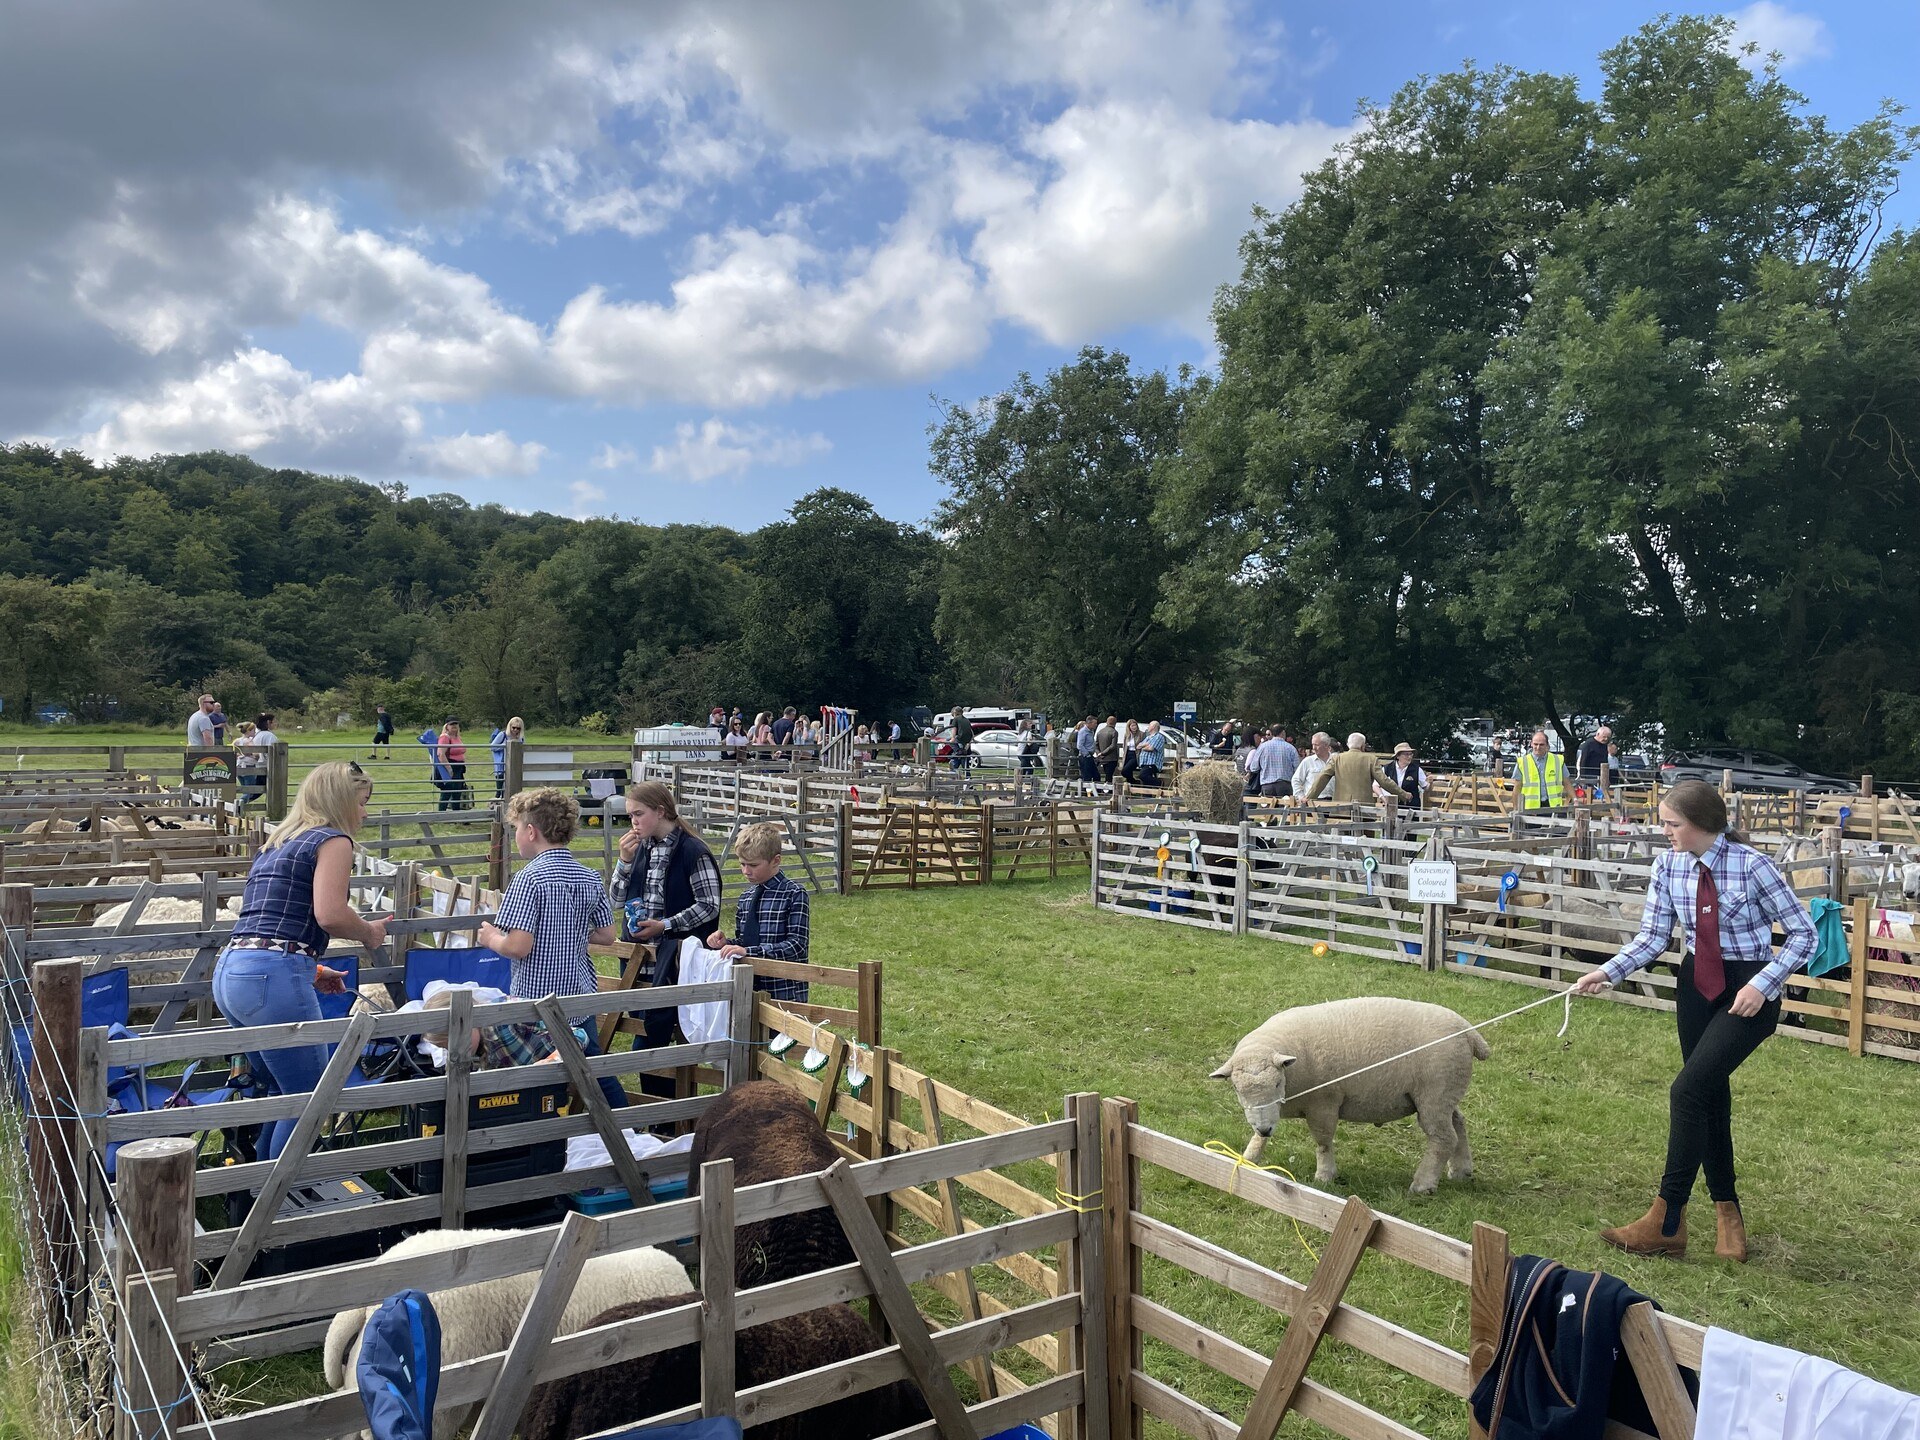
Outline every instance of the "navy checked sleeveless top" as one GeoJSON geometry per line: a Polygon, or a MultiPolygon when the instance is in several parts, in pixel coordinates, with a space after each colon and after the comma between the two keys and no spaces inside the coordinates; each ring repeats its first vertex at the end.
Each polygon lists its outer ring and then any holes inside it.
{"type": "Polygon", "coordinates": [[[295,941],[319,954],[325,951],[330,938],[314,917],[313,880],[319,848],[328,840],[346,833],[328,826],[305,831],[284,845],[262,851],[250,868],[234,934],[295,941]]]}

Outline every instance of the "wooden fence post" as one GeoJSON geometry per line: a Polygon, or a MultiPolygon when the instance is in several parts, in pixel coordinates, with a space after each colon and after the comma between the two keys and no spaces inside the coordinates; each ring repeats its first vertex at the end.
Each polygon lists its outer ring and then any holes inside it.
{"type": "MultiPolygon", "coordinates": [[[[85,1203],[78,1144],[76,1080],[79,1062],[81,983],[85,962],[75,959],[40,961],[32,969],[32,1061],[29,1073],[29,1174],[47,1250],[38,1255],[50,1295],[64,1295],[67,1278],[73,1273],[79,1236],[76,1221],[85,1203]]],[[[66,1333],[71,1318],[64,1303],[49,1303],[49,1321],[56,1334],[66,1333]]]]}
{"type": "Polygon", "coordinates": [[[836,807],[835,816],[836,881],[838,893],[846,895],[851,893],[852,855],[852,821],[857,802],[843,801],[836,807]]]}
{"type": "Polygon", "coordinates": [[[1251,864],[1251,826],[1243,818],[1238,827],[1237,850],[1234,861],[1233,934],[1246,934],[1249,929],[1250,876],[1251,864]]]}
{"type": "Polygon", "coordinates": [[[289,757],[288,742],[278,740],[269,750],[269,760],[267,782],[267,819],[274,821],[284,820],[289,804],[289,757]]]}
{"type": "Polygon", "coordinates": [[[459,988],[452,993],[447,1013],[447,1056],[442,1119],[441,1224],[444,1229],[459,1230],[466,1229],[467,1193],[467,1155],[472,1065],[471,1030],[473,991],[459,988]]]}
{"type": "Polygon", "coordinates": [[[860,1043],[869,1047],[878,1047],[882,1042],[883,1019],[882,1010],[882,963],[878,961],[857,962],[857,1015],[856,1038],[860,1043]]]}
{"type": "Polygon", "coordinates": [[[503,799],[509,799],[520,792],[524,787],[525,746],[524,737],[509,736],[506,743],[504,761],[504,784],[503,799]]]}
{"type": "MultiPolygon", "coordinates": [[[[33,934],[32,884],[0,884],[0,926],[4,926],[10,941],[15,945],[23,945],[33,934]]],[[[9,981],[23,983],[28,979],[23,960],[18,958],[24,951],[14,952],[9,950],[5,957],[6,977],[9,981]]]]}
{"type": "Polygon", "coordinates": [[[735,1364],[736,1327],[735,1296],[735,1242],[734,1165],[730,1157],[704,1163],[700,1170],[700,1202],[699,1265],[702,1302],[700,1326],[701,1413],[705,1418],[737,1415],[735,1364]]]}
{"type": "MultiPolygon", "coordinates": [[[[1470,1272],[1469,1349],[1469,1380],[1475,1385],[1493,1362],[1504,1317],[1509,1263],[1509,1237],[1506,1231],[1478,1221],[1473,1225],[1470,1272]]],[[[1470,1417],[1470,1433],[1474,1440],[1486,1440],[1485,1433],[1470,1417]]]]}
{"type": "Polygon", "coordinates": [[[116,1407],[114,1440],[146,1440],[170,1435],[189,1416],[173,1417],[171,1407],[184,1391],[188,1359],[170,1341],[173,1306],[177,1297],[193,1288],[193,1179],[197,1146],[193,1138],[168,1137],[129,1142],[121,1147],[116,1164],[118,1204],[123,1222],[115,1265],[115,1287],[120,1303],[115,1335],[117,1368],[129,1393],[131,1407],[116,1407]]]}
{"type": "Polygon", "coordinates": [[[1073,1282],[1082,1296],[1083,1316],[1073,1335],[1072,1352],[1060,1351],[1059,1369],[1079,1368],[1084,1376],[1083,1424],[1081,1432],[1089,1440],[1104,1440],[1112,1434],[1106,1369],[1110,1354],[1107,1338],[1109,1312],[1103,1292],[1108,1273],[1103,1252],[1106,1227],[1100,1098],[1096,1093],[1082,1092],[1067,1096],[1064,1115],[1076,1123],[1071,1185],[1079,1221],[1073,1260],[1073,1282]]]}
{"type": "Polygon", "coordinates": [[[979,873],[980,883],[987,884],[993,882],[995,863],[994,828],[994,803],[990,800],[983,800],[980,809],[979,840],[980,850],[979,873]]]}
{"type": "Polygon", "coordinates": [[[1109,1433],[1118,1440],[1140,1440],[1144,1433],[1144,1414],[1134,1404],[1133,1372],[1144,1363],[1144,1338],[1132,1325],[1131,1298],[1141,1290],[1141,1260],[1131,1241],[1130,1216],[1139,1203],[1139,1180],[1128,1127],[1138,1121],[1138,1106],[1130,1100],[1115,1097],[1102,1102],[1102,1173],[1103,1257],[1105,1266],[1108,1414],[1109,1433]]]}
{"type": "Polygon", "coordinates": [[[1846,860],[1844,848],[1845,819],[1841,819],[1829,830],[1830,898],[1844,904],[1847,898],[1846,860]]]}
{"type": "Polygon", "coordinates": [[[1098,908],[1100,895],[1099,878],[1102,807],[1096,801],[1093,814],[1093,825],[1090,861],[1090,898],[1094,909],[1098,908]]]}
{"type": "Polygon", "coordinates": [[[147,1272],[128,1280],[115,1328],[115,1370],[126,1379],[127,1402],[115,1409],[114,1440],[171,1440],[193,1416],[178,1413],[188,1394],[188,1378],[171,1338],[176,1300],[176,1274],[170,1271],[147,1272]]]}
{"type": "Polygon", "coordinates": [[[1872,908],[1869,898],[1863,895],[1855,899],[1852,909],[1852,932],[1850,939],[1848,1050],[1855,1057],[1863,1056],[1866,1033],[1866,1011],[1867,991],[1870,980],[1869,938],[1872,921],[1872,908]]]}

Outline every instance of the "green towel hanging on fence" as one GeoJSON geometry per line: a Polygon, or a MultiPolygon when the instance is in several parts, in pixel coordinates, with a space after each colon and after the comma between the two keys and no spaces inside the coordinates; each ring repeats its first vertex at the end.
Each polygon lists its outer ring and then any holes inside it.
{"type": "Polygon", "coordinates": [[[1851,960],[1850,945],[1843,921],[1845,907],[1838,901],[1823,897],[1813,899],[1808,907],[1818,936],[1818,947],[1807,968],[1809,976],[1817,977],[1847,966],[1851,960]]]}

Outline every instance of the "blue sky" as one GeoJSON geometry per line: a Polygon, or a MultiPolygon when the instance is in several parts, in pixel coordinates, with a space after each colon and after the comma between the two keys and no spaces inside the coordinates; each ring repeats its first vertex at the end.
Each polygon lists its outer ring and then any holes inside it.
{"type": "MultiPolygon", "coordinates": [[[[1597,77],[1599,52],[1660,13],[1659,5],[1444,5],[1413,0],[1340,7],[1202,0],[839,0],[835,3],[467,4],[98,3],[0,0],[0,126],[16,142],[0,152],[0,334],[0,435],[76,445],[100,456],[211,449],[525,508],[755,527],[821,484],[857,490],[893,519],[924,521],[941,495],[925,464],[935,398],[968,401],[1102,343],[1149,367],[1210,362],[1207,299],[1229,277],[1251,204],[1282,208],[1343,133],[1359,102],[1466,59],[1597,77]]],[[[1729,12],[1833,123],[1847,126],[1912,93],[1920,9],[1909,0],[1819,5],[1763,0],[1729,12]]],[[[1890,218],[1920,219],[1920,199],[1901,194],[1890,218]]]]}

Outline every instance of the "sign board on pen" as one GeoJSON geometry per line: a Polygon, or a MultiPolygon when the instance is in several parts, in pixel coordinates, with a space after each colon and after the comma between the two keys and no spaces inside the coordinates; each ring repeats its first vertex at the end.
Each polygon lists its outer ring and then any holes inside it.
{"type": "Polygon", "coordinates": [[[1449,861],[1411,861],[1408,866],[1408,898],[1411,903],[1426,905],[1452,905],[1458,903],[1457,865],[1449,861]]]}
{"type": "Polygon", "coordinates": [[[1176,700],[1173,707],[1173,713],[1177,718],[1190,719],[1196,716],[1198,712],[1197,702],[1189,700],[1176,700]]]}

